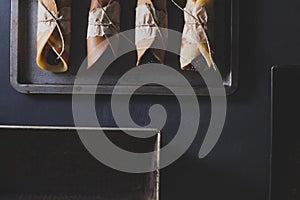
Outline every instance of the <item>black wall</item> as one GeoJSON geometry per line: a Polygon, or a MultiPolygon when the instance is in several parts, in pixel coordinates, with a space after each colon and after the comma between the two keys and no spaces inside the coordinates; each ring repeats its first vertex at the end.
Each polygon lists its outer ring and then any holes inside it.
{"type": "MultiPolygon", "coordinates": [[[[202,113],[201,127],[194,143],[182,158],[172,165],[162,170],[161,187],[161,199],[206,199],[215,200],[219,199],[242,200],[266,200],[268,196],[268,186],[270,135],[270,69],[271,65],[290,64],[300,64],[300,22],[300,1],[296,0],[281,1],[277,0],[240,0],[240,50],[239,87],[236,93],[228,97],[228,110],[226,124],[222,135],[217,145],[211,154],[203,160],[199,160],[197,156],[209,119],[210,111],[208,98],[199,98],[202,113]]],[[[1,0],[0,9],[0,124],[29,125],[58,125],[73,126],[71,103],[71,96],[59,95],[28,95],[20,94],[11,87],[9,81],[9,48],[10,0],[1,0]]],[[[140,96],[133,99],[132,110],[132,117],[141,125],[149,122],[148,109],[153,103],[160,103],[166,106],[169,115],[167,123],[163,130],[163,143],[167,143],[176,131],[176,125],[179,121],[178,103],[174,97],[144,97],[140,96]]],[[[111,116],[109,96],[101,96],[96,99],[99,119],[103,126],[113,126],[114,122],[111,116]]]]}

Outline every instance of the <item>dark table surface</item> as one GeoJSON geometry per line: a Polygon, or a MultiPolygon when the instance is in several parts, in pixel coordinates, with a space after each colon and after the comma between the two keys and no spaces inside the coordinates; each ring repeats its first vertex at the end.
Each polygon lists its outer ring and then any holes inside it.
{"type": "MultiPolygon", "coordinates": [[[[240,1],[240,50],[239,87],[236,93],[228,97],[228,112],[225,126],[222,136],[211,154],[203,160],[198,159],[198,151],[202,142],[206,127],[209,122],[209,99],[201,97],[199,99],[202,114],[199,133],[193,144],[183,157],[172,165],[162,170],[161,185],[161,199],[206,199],[215,200],[219,199],[244,200],[264,200],[268,199],[270,138],[270,69],[272,65],[300,64],[300,54],[299,50],[300,44],[300,24],[298,20],[300,16],[300,1],[296,0],[281,1],[277,0],[253,0],[251,1],[240,1]]],[[[23,125],[56,125],[73,126],[71,96],[63,95],[25,95],[14,91],[9,82],[9,58],[10,0],[2,0],[0,10],[0,124],[23,125]]],[[[132,115],[138,124],[145,124],[149,122],[148,109],[151,105],[159,103],[165,106],[169,115],[167,123],[163,130],[163,143],[167,143],[172,138],[179,120],[177,100],[173,97],[146,97],[141,96],[133,98],[132,115]]],[[[110,109],[110,98],[106,96],[97,97],[97,109],[100,121],[103,126],[115,126],[110,109]]]]}

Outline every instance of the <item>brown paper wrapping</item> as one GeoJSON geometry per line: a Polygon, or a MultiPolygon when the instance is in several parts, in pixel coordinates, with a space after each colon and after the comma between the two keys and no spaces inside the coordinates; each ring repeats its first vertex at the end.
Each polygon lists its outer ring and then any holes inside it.
{"type": "Polygon", "coordinates": [[[202,55],[207,63],[208,68],[215,68],[216,66],[213,60],[208,37],[206,32],[208,19],[208,15],[207,10],[205,6],[206,5],[204,0],[188,0],[184,12],[185,23],[182,37],[181,56],[180,63],[183,70],[190,70],[190,65],[198,56],[202,55]]]}
{"type": "Polygon", "coordinates": [[[149,49],[155,58],[161,63],[165,62],[164,61],[165,52],[168,38],[168,33],[166,30],[168,27],[168,21],[166,4],[166,0],[156,0],[155,3],[150,0],[138,0],[136,11],[135,43],[136,45],[138,57],[137,65],[140,64],[143,57],[149,49]],[[155,44],[156,47],[159,47],[159,49],[150,49],[155,44]],[[161,28],[166,28],[162,30],[161,28]]]}
{"type": "Polygon", "coordinates": [[[64,72],[68,70],[68,61],[70,52],[71,34],[71,0],[38,0],[38,15],[37,38],[37,59],[36,57],[37,64],[41,69],[53,72],[64,72]]]}
{"type": "Polygon", "coordinates": [[[118,36],[110,37],[120,32],[120,3],[116,0],[92,0],[89,14],[89,18],[87,34],[87,38],[88,68],[90,68],[103,54],[106,50],[110,47],[111,52],[116,56],[118,49],[118,41],[119,43],[118,36]]]}

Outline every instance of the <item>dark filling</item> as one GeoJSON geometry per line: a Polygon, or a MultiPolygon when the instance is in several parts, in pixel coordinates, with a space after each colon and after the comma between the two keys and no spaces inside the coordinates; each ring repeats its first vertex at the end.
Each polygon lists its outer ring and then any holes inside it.
{"type": "Polygon", "coordinates": [[[57,54],[53,51],[51,47],[47,46],[47,52],[46,50],[47,54],[46,52],[47,63],[51,65],[59,65],[61,62],[60,58],[59,60],[57,54]]]}
{"type": "Polygon", "coordinates": [[[160,63],[158,59],[154,56],[150,49],[146,51],[146,52],[141,59],[140,65],[151,63],[158,63],[158,64],[160,63]]]}

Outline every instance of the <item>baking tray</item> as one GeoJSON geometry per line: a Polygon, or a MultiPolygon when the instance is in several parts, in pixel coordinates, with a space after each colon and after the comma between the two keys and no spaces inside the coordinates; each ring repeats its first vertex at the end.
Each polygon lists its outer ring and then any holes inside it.
{"type": "MultiPolygon", "coordinates": [[[[159,200],[159,171],[149,173],[137,174],[124,173],[110,168],[104,165],[94,158],[84,147],[76,131],[76,128],[68,127],[37,127],[15,126],[0,126],[0,157],[2,161],[0,167],[0,199],[45,200],[43,199],[70,200],[159,200]]],[[[158,134],[154,136],[146,139],[133,138],[122,132],[123,129],[103,128],[81,128],[79,129],[90,131],[85,134],[95,133],[95,131],[103,130],[109,139],[123,149],[128,149],[134,152],[150,152],[154,151],[158,152],[160,141],[160,134],[158,130],[152,129],[126,129],[126,132],[137,134],[158,134]]],[[[158,164],[159,154],[150,161],[158,164]]]]}
{"type": "MultiPolygon", "coordinates": [[[[79,3],[73,3],[72,8],[72,21],[76,21],[76,26],[72,25],[72,42],[70,60],[70,66],[68,72],[59,74],[44,71],[38,68],[36,62],[36,48],[37,0],[11,0],[11,59],[10,78],[12,86],[18,91],[22,93],[70,94],[71,94],[74,88],[79,94],[81,91],[87,91],[95,87],[85,82],[74,85],[75,76],[79,68],[86,56],[86,32],[88,12],[90,1],[82,1],[79,3]],[[81,90],[81,88],[88,88],[85,90],[81,90]]],[[[214,8],[209,21],[210,30],[209,35],[214,51],[214,57],[223,78],[227,94],[231,94],[237,89],[238,79],[238,24],[239,19],[238,8],[238,4],[239,0],[224,0],[215,2],[214,8]]],[[[97,94],[111,94],[115,85],[121,76],[135,65],[136,61],[136,53],[132,52],[115,61],[104,74],[97,86],[97,94]]],[[[166,59],[166,65],[173,67],[189,80],[197,95],[208,95],[208,91],[206,85],[199,74],[194,72],[181,71],[179,65],[179,57],[167,52],[166,59]]],[[[136,1],[121,1],[122,10],[121,17],[121,31],[129,30],[134,28],[134,13],[136,1]]],[[[181,32],[183,27],[183,13],[170,2],[168,2],[169,22],[169,28],[181,32]]],[[[141,86],[134,94],[151,95],[168,95],[172,94],[169,89],[158,85],[150,85],[141,86]]],[[[127,94],[132,85],[127,86],[118,88],[118,93],[123,94],[127,94]]],[[[186,86],[180,85],[174,85],[170,82],[170,86],[184,91],[186,86]]],[[[179,0],[177,2],[184,6],[185,1],[179,0]]],[[[175,41],[171,40],[172,43],[177,42],[180,48],[180,40],[175,41]]],[[[133,41],[134,36],[130,37],[133,41]]]]}

